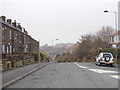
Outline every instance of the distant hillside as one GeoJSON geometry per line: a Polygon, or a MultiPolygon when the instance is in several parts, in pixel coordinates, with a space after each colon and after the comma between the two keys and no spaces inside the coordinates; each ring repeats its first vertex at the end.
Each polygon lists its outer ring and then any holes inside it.
{"type": "Polygon", "coordinates": [[[56,55],[65,53],[70,52],[70,48],[76,44],[70,43],[59,43],[61,44],[57,44],[54,46],[48,46],[47,44],[41,47],[40,50],[46,52],[48,56],[54,57],[56,55]]]}

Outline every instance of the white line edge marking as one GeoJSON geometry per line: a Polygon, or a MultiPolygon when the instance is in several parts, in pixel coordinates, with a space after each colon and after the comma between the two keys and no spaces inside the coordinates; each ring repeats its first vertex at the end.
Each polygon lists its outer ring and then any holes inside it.
{"type": "MultiPolygon", "coordinates": [[[[88,69],[88,70],[98,73],[119,73],[116,71],[104,70],[100,69],[88,69]]],[[[120,79],[120,75],[111,75],[110,77],[117,79],[120,79]]],[[[83,68],[88,68],[86,67],[80,66],[78,63],[74,62],[78,67],[83,68]]]]}
{"type": "Polygon", "coordinates": [[[117,78],[115,79],[120,79],[120,75],[111,75],[110,77],[117,78]]]}
{"type": "Polygon", "coordinates": [[[75,62],[76,65],[81,68],[87,68],[89,67],[82,66],[75,62]]]}
{"type": "Polygon", "coordinates": [[[88,69],[88,70],[99,73],[119,73],[116,71],[104,70],[100,69],[88,69]]]}

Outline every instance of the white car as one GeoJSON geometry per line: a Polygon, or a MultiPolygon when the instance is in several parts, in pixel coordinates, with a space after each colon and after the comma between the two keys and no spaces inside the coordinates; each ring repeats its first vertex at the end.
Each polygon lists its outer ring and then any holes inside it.
{"type": "Polygon", "coordinates": [[[96,65],[100,65],[105,64],[107,66],[108,65],[113,66],[114,59],[112,54],[110,53],[103,52],[99,54],[96,58],[96,65]]]}

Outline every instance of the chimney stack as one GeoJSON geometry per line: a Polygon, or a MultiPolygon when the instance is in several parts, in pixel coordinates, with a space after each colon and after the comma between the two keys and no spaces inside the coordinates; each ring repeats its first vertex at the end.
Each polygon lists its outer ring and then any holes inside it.
{"type": "Polygon", "coordinates": [[[23,32],[25,33],[25,28],[23,28],[23,32]]]}
{"type": "Polygon", "coordinates": [[[11,19],[7,19],[7,22],[11,25],[12,20],[11,19]]]}
{"type": "Polygon", "coordinates": [[[16,27],[16,20],[14,20],[15,21],[11,24],[15,27],[16,27]]]}
{"type": "Polygon", "coordinates": [[[28,32],[26,31],[27,36],[28,34],[28,32]]]}
{"type": "Polygon", "coordinates": [[[5,16],[1,16],[1,18],[5,23],[6,17],[5,16]]]}
{"type": "Polygon", "coordinates": [[[22,32],[22,28],[19,22],[17,26],[22,32]]]}

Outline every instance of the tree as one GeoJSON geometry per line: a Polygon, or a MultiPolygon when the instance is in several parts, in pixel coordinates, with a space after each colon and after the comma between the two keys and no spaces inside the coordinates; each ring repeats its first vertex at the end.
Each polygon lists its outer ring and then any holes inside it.
{"type": "Polygon", "coordinates": [[[76,50],[74,51],[74,55],[78,58],[82,60],[83,59],[89,59],[94,58],[94,57],[98,52],[99,54],[99,49],[102,48],[100,49],[105,48],[106,48],[110,47],[109,43],[108,40],[109,42],[109,37],[113,32],[113,28],[109,26],[105,27],[103,26],[101,30],[100,30],[95,34],[87,34],[80,37],[82,38],[80,38],[78,43],[77,41],[78,46],[76,50]]]}
{"type": "Polygon", "coordinates": [[[41,61],[43,61],[45,59],[46,55],[46,53],[44,52],[40,52],[41,61]]]}
{"type": "Polygon", "coordinates": [[[109,37],[113,32],[114,31],[112,27],[108,26],[105,27],[104,25],[101,30],[97,32],[96,36],[102,40],[103,41],[108,43],[109,41],[109,37]]]}

